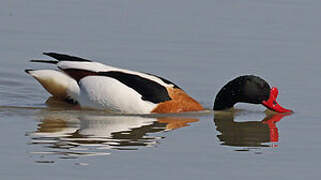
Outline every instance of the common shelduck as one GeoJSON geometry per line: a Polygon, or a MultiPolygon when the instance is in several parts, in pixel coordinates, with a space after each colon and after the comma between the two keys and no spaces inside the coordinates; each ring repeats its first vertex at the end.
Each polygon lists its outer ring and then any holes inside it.
{"type": "MultiPolygon", "coordinates": [[[[30,60],[33,62],[39,62],[55,64],[60,71],[56,70],[38,70],[26,69],[25,71],[36,79],[53,97],[70,102],[77,103],[83,108],[106,109],[124,113],[142,114],[155,113],[172,113],[204,110],[201,104],[185,93],[186,92],[173,83],[165,79],[155,75],[118,68],[78,57],[50,52],[44,54],[57,60],[30,60]]],[[[241,76],[229,82],[221,89],[216,97],[213,110],[223,110],[231,108],[238,102],[261,104],[274,111],[279,112],[290,112],[290,110],[281,107],[276,101],[278,90],[270,87],[266,81],[256,76],[251,75],[241,76]]]]}

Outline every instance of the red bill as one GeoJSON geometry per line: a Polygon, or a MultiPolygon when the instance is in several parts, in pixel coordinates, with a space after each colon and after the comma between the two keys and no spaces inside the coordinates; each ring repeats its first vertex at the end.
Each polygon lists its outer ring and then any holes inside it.
{"type": "Polygon", "coordinates": [[[287,113],[292,112],[294,111],[285,108],[278,104],[278,102],[276,101],[278,94],[278,89],[275,87],[273,87],[270,92],[270,96],[268,100],[266,102],[265,99],[262,103],[264,106],[273,111],[281,113],[287,113]]]}

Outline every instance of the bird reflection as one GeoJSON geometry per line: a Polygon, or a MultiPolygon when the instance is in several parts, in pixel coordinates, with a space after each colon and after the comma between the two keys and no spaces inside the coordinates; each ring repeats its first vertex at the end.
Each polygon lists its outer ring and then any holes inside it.
{"type": "Polygon", "coordinates": [[[32,154],[39,154],[44,155],[51,154],[60,155],[60,158],[76,158],[80,156],[88,156],[109,155],[111,151],[109,151],[110,149],[119,150],[137,150],[143,147],[152,147],[157,145],[164,137],[161,132],[173,130],[187,126],[191,123],[199,121],[197,118],[171,117],[163,117],[131,116],[98,114],[79,111],[47,111],[42,113],[39,115],[40,121],[37,130],[28,134],[31,138],[31,145],[40,145],[42,150],[38,152],[32,152],[32,154]]]}
{"type": "MultiPolygon", "coordinates": [[[[223,113],[215,113],[214,122],[216,126],[216,130],[222,134],[217,135],[218,139],[222,142],[222,145],[234,146],[243,147],[263,147],[270,146],[268,143],[278,142],[279,138],[278,127],[277,129],[276,123],[286,116],[291,114],[271,114],[267,113],[263,120],[257,121],[245,121],[237,122],[234,120],[237,116],[237,113],[229,112],[223,113]]],[[[247,114],[247,118],[252,116],[247,114]]]]}

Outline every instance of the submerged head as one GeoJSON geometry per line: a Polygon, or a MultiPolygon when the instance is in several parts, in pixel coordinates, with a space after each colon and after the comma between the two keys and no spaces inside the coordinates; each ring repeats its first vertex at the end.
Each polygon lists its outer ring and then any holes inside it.
{"type": "Polygon", "coordinates": [[[234,79],[229,82],[220,90],[215,99],[213,110],[223,110],[231,108],[237,103],[239,102],[255,104],[261,104],[273,111],[282,113],[289,112],[293,111],[284,108],[278,104],[276,100],[278,93],[278,89],[275,87],[271,88],[267,82],[261,78],[253,75],[244,75],[246,76],[241,76],[234,79]]]}

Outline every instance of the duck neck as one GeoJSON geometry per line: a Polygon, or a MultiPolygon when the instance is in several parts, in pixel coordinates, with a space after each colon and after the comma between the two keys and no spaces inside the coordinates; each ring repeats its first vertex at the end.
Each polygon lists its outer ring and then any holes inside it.
{"type": "Polygon", "coordinates": [[[214,103],[213,111],[214,110],[225,110],[233,107],[237,102],[241,102],[242,100],[242,95],[241,97],[242,91],[243,80],[242,78],[238,78],[231,81],[222,88],[216,96],[214,103]]]}

